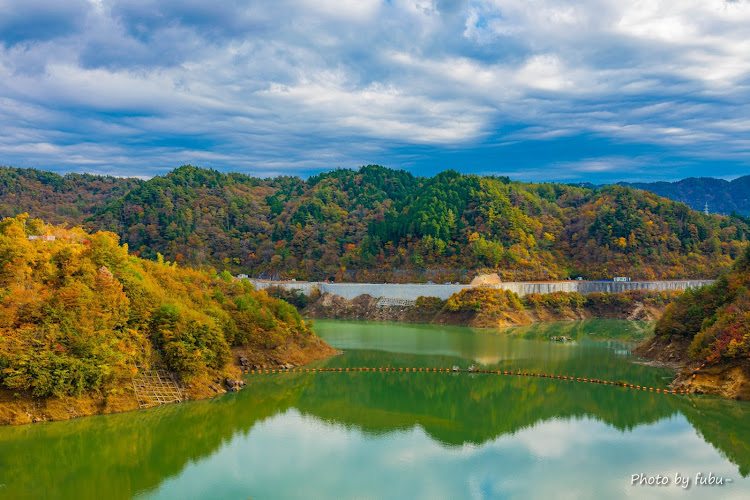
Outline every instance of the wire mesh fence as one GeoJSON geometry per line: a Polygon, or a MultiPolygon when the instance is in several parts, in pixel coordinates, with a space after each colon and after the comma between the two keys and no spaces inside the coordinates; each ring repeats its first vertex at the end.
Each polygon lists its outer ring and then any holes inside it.
{"type": "Polygon", "coordinates": [[[147,408],[164,404],[180,402],[186,400],[186,395],[181,385],[173,373],[165,370],[143,370],[139,369],[138,374],[134,376],[132,381],[135,392],[140,408],[147,408]]]}

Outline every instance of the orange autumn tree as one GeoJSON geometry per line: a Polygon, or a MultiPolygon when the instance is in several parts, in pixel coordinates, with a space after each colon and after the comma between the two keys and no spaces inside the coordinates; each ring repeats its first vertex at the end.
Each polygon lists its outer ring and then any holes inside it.
{"type": "Polygon", "coordinates": [[[240,345],[260,349],[281,344],[291,338],[303,338],[313,334],[293,307],[262,292],[256,292],[249,283],[223,279],[214,273],[183,268],[168,262],[149,262],[128,254],[128,248],[118,244],[118,236],[101,231],[91,235],[78,228],[70,230],[48,226],[23,214],[0,222],[0,386],[13,390],[26,391],[37,397],[76,395],[88,390],[104,392],[114,390],[140,366],[155,364],[178,372],[184,377],[192,377],[223,368],[229,359],[231,346],[240,345]]]}

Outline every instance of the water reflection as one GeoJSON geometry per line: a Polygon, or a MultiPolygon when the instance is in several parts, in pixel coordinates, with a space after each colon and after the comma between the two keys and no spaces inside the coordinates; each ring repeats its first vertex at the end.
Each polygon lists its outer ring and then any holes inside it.
{"type": "MultiPolygon", "coordinates": [[[[750,405],[707,397],[681,397],[555,380],[479,374],[347,372],[341,373],[268,375],[249,377],[247,389],[221,398],[127,414],[0,429],[0,498],[129,498],[134,496],[167,498],[422,497],[438,498],[559,496],[560,491],[583,498],[617,487],[618,496],[632,494],[627,475],[639,472],[723,473],[736,481],[720,494],[750,493],[746,476],[750,470],[750,405]]],[[[350,350],[321,364],[332,366],[447,366],[478,361],[481,356],[494,367],[507,367],[612,379],[621,378],[643,384],[664,384],[669,372],[630,363],[615,353],[616,344],[591,341],[587,328],[579,325],[574,342],[563,344],[544,341],[550,333],[477,334],[461,329],[393,327],[377,336],[365,324],[324,323],[317,326],[333,344],[350,350]]]]}

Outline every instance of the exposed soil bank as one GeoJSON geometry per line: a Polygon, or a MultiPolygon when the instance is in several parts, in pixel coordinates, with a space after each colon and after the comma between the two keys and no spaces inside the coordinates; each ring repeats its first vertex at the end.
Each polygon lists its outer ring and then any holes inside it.
{"type": "Polygon", "coordinates": [[[480,302],[486,297],[478,297],[468,308],[462,304],[447,308],[447,302],[436,298],[419,298],[415,306],[377,306],[378,299],[367,295],[362,295],[350,300],[329,293],[325,293],[302,310],[303,315],[310,318],[331,319],[349,319],[461,325],[475,327],[500,327],[524,325],[536,322],[561,321],[571,321],[597,318],[639,320],[653,321],[660,316],[666,304],[654,305],[635,300],[596,301],[584,306],[577,304],[566,304],[559,301],[551,305],[535,304],[532,308],[502,301],[494,303],[480,302]]]}
{"type": "MultiPolygon", "coordinates": [[[[98,394],[84,394],[78,397],[61,397],[35,398],[31,394],[0,389],[0,425],[18,425],[36,422],[63,420],[99,414],[106,414],[137,410],[139,407],[131,381],[124,379],[116,393],[105,396],[98,394]]],[[[239,362],[239,357],[246,357],[249,366],[268,368],[280,366],[300,366],[310,362],[341,353],[316,337],[311,337],[306,346],[293,342],[268,351],[251,351],[236,347],[232,349],[232,363],[221,371],[215,371],[203,377],[191,379],[183,384],[186,393],[190,400],[206,399],[227,392],[224,381],[228,379],[239,379],[243,372],[239,362]]]]}
{"type": "Polygon", "coordinates": [[[738,360],[720,363],[708,363],[701,368],[702,362],[691,359],[688,353],[691,340],[686,338],[669,341],[654,337],[637,348],[633,351],[635,355],[656,361],[679,370],[679,373],[670,386],[674,389],[682,389],[701,394],[710,394],[738,400],[750,400],[750,360],[738,360]]]}

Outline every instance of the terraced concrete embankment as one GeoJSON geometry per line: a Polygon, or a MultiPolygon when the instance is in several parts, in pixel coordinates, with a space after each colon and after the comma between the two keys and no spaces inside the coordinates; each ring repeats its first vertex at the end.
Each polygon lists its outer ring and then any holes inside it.
{"type": "Polygon", "coordinates": [[[555,292],[577,292],[584,295],[595,292],[613,293],[634,290],[650,290],[654,291],[681,290],[712,284],[714,280],[633,281],[627,282],[597,281],[526,282],[509,282],[493,285],[452,284],[448,285],[432,284],[394,284],[303,282],[297,281],[271,281],[251,279],[256,289],[264,289],[275,285],[288,290],[299,290],[306,295],[310,295],[314,290],[335,294],[349,300],[364,294],[376,297],[395,299],[414,300],[421,296],[428,297],[437,297],[444,300],[461,290],[478,287],[487,287],[512,291],[521,296],[533,293],[545,294],[555,292]]]}

